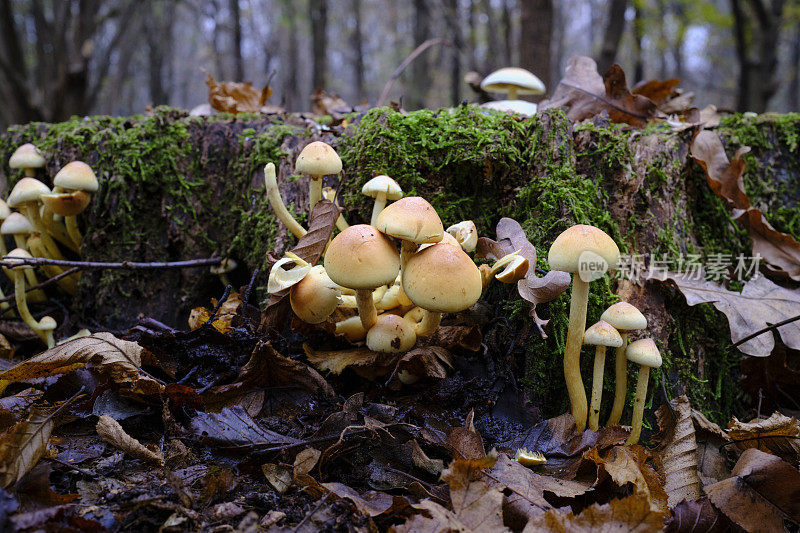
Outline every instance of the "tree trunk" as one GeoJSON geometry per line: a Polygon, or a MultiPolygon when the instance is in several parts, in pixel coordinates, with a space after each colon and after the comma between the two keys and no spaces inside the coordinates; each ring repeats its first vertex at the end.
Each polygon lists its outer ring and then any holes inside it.
{"type": "Polygon", "coordinates": [[[354,26],[351,39],[351,52],[353,55],[353,68],[355,96],[356,103],[361,103],[365,96],[365,73],[362,32],[362,19],[361,0],[352,0],[351,7],[353,15],[354,26]]]}
{"type": "Polygon", "coordinates": [[[800,28],[796,28],[790,55],[790,67],[791,71],[790,78],[787,89],[787,106],[789,111],[800,112],[800,28]]]}
{"type": "Polygon", "coordinates": [[[634,9],[633,32],[634,60],[634,72],[633,80],[629,80],[635,83],[644,80],[645,73],[643,50],[642,48],[644,36],[644,23],[642,9],[642,4],[643,0],[633,0],[634,9]]]}
{"type": "MultiPolygon", "coordinates": [[[[426,103],[427,90],[430,86],[429,53],[423,53],[411,63],[411,75],[405,83],[408,109],[416,109],[425,107],[426,103]]],[[[430,14],[427,0],[413,0],[414,31],[413,29],[414,47],[418,46],[430,37],[430,14]]]]}
{"type": "Polygon", "coordinates": [[[144,28],[147,36],[148,52],[148,69],[150,100],[154,105],[169,104],[169,93],[164,82],[164,66],[166,59],[166,51],[171,50],[173,7],[170,2],[162,2],[158,0],[149,2],[148,9],[144,10],[144,28]]]}
{"type": "Polygon", "coordinates": [[[309,10],[312,41],[311,45],[312,61],[312,90],[324,90],[326,87],[326,82],[328,65],[327,54],[327,29],[328,15],[327,11],[328,5],[327,0],[310,0],[309,5],[309,10]]]}
{"type": "Polygon", "coordinates": [[[281,60],[281,73],[283,81],[283,103],[287,110],[297,110],[299,86],[298,74],[299,56],[298,33],[297,16],[294,0],[282,0],[281,4],[283,16],[288,21],[288,25],[285,35],[286,42],[285,47],[286,55],[281,60]]]}
{"type": "Polygon", "coordinates": [[[603,39],[603,43],[598,60],[598,70],[601,74],[605,72],[615,63],[619,47],[625,26],[625,13],[627,6],[627,0],[610,0],[610,4],[608,18],[603,39]]]}
{"type": "Polygon", "coordinates": [[[553,0],[522,0],[521,5],[521,25],[524,29],[520,42],[520,67],[530,70],[543,81],[547,90],[551,90],[551,49],[553,18],[553,0]]]}
{"type": "Polygon", "coordinates": [[[242,29],[240,7],[239,0],[229,0],[229,9],[231,16],[233,50],[234,70],[235,81],[245,81],[245,75],[243,54],[242,47],[242,29]]]}
{"type": "MultiPolygon", "coordinates": [[[[515,31],[512,14],[514,0],[503,0],[502,18],[503,38],[504,66],[510,66],[519,62],[518,58],[515,62],[514,37],[515,31]]],[[[493,10],[487,9],[488,12],[493,12],[493,10]]],[[[490,21],[490,27],[493,27],[490,21]]]]}
{"type": "Polygon", "coordinates": [[[462,78],[461,61],[461,54],[463,47],[463,37],[461,27],[461,21],[458,0],[445,0],[446,14],[446,19],[451,37],[452,45],[450,49],[451,60],[450,67],[450,105],[454,106],[459,104],[461,100],[461,90],[463,82],[462,78]]]}
{"type": "Polygon", "coordinates": [[[492,71],[499,67],[502,59],[503,66],[507,66],[509,50],[501,46],[500,41],[502,32],[504,39],[509,39],[511,28],[504,25],[502,26],[504,31],[500,32],[494,30],[498,27],[498,18],[490,0],[481,0],[481,6],[486,17],[487,22],[486,26],[486,35],[487,55],[483,67],[484,75],[488,74],[492,71]]]}

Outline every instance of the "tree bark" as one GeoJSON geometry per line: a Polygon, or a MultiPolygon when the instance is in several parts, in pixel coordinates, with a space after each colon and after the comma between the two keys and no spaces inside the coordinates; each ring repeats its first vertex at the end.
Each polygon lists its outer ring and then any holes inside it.
{"type": "Polygon", "coordinates": [[[324,90],[326,86],[327,71],[328,67],[327,54],[327,39],[328,5],[327,0],[310,0],[309,5],[309,11],[311,28],[312,44],[312,90],[324,90]]]}
{"type": "Polygon", "coordinates": [[[461,29],[461,21],[458,0],[445,0],[446,14],[446,20],[449,28],[452,42],[452,46],[450,50],[451,57],[450,70],[450,105],[454,106],[459,104],[461,100],[462,77],[461,60],[461,53],[463,46],[463,37],[461,29]]]}
{"type": "MultiPolygon", "coordinates": [[[[423,53],[411,63],[411,72],[410,81],[404,84],[407,89],[407,106],[411,109],[425,108],[427,91],[430,85],[429,54],[423,53]]],[[[430,34],[430,14],[427,0],[413,0],[414,29],[413,31],[414,47],[418,46],[428,39],[430,34]]]]}
{"type": "Polygon", "coordinates": [[[642,47],[644,36],[644,23],[642,9],[642,0],[633,0],[634,12],[633,29],[634,61],[634,70],[633,83],[644,80],[645,71],[643,51],[642,47]]]}
{"type": "Polygon", "coordinates": [[[796,112],[800,111],[800,28],[795,30],[790,58],[790,67],[791,71],[790,78],[787,89],[788,93],[787,98],[787,104],[788,110],[796,112]]]}
{"type": "Polygon", "coordinates": [[[609,13],[604,35],[602,47],[598,59],[598,70],[601,74],[605,72],[615,63],[618,51],[625,25],[625,13],[627,6],[627,0],[610,0],[609,13]]]}
{"type": "Polygon", "coordinates": [[[353,57],[353,76],[356,101],[358,104],[365,98],[365,72],[363,48],[362,27],[362,19],[361,0],[352,0],[351,7],[353,15],[354,26],[351,38],[351,46],[353,57]]]}
{"type": "Polygon", "coordinates": [[[245,76],[243,55],[242,46],[242,29],[240,7],[239,0],[229,0],[229,10],[231,15],[232,35],[233,49],[234,71],[235,81],[245,81],[245,76]]]}
{"type": "Polygon", "coordinates": [[[297,16],[294,0],[282,0],[281,4],[283,16],[287,21],[288,26],[285,35],[286,40],[285,45],[285,57],[281,57],[281,71],[283,82],[283,103],[287,110],[296,110],[299,87],[298,72],[297,68],[299,57],[298,33],[297,16]]]}
{"type": "Polygon", "coordinates": [[[526,30],[522,32],[520,43],[520,67],[530,70],[543,81],[547,90],[551,90],[551,49],[553,18],[553,0],[522,0],[521,5],[521,26],[526,30]]]}

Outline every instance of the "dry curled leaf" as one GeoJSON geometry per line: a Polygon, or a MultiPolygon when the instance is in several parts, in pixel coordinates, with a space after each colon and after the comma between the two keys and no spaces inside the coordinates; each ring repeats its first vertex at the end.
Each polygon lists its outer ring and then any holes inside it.
{"type": "Polygon", "coordinates": [[[583,456],[596,463],[598,467],[598,484],[601,480],[604,471],[618,486],[622,487],[629,483],[633,486],[635,492],[646,496],[652,511],[665,515],[669,511],[667,495],[662,485],[663,481],[651,465],[647,464],[649,454],[642,446],[638,445],[630,446],[615,446],[602,453],[594,447],[583,456]]]}
{"type": "Polygon", "coordinates": [[[317,351],[305,343],[303,347],[309,362],[322,371],[327,371],[337,375],[349,367],[357,367],[373,365],[377,361],[381,354],[373,351],[365,347],[356,347],[343,350],[333,351],[317,351]]]}
{"type": "Polygon", "coordinates": [[[788,519],[800,524],[800,472],[790,464],[773,455],[751,448],[742,454],[732,472],[732,477],[705,487],[705,491],[712,503],[730,519],[744,529],[751,532],[761,532],[784,531],[783,520],[788,519]]]}
{"type": "Polygon", "coordinates": [[[675,90],[682,80],[679,77],[665,80],[652,80],[640,82],[633,88],[631,92],[638,95],[644,96],[660,107],[669,100],[676,96],[675,90]]]}
{"type": "Polygon", "coordinates": [[[321,483],[322,488],[323,487],[339,498],[351,501],[360,513],[373,517],[378,516],[388,511],[392,508],[395,499],[390,495],[386,493],[377,491],[368,491],[362,495],[350,487],[338,482],[321,483]]]}
{"type": "MultiPolygon", "coordinates": [[[[715,308],[726,315],[730,328],[732,341],[736,342],[749,335],[766,327],[770,323],[775,323],[800,315],[800,291],[781,287],[761,276],[751,280],[745,284],[741,292],[730,291],[711,281],[693,279],[690,275],[669,272],[666,282],[676,287],[686,298],[688,305],[692,306],[701,303],[712,303],[715,308]]],[[[738,349],[746,354],[759,357],[769,356],[775,346],[774,331],[768,331],[739,345],[738,349]]],[[[795,349],[800,349],[800,322],[796,321],[777,328],[777,332],[786,346],[795,349]]]]}
{"type": "Polygon", "coordinates": [[[659,457],[665,481],[664,488],[667,494],[670,507],[674,507],[683,500],[697,500],[702,496],[701,484],[698,473],[697,448],[694,425],[692,421],[691,408],[687,397],[683,394],[671,404],[663,404],[656,412],[656,417],[661,431],[654,438],[659,444],[655,452],[659,457]]]}
{"type": "Polygon", "coordinates": [[[54,411],[47,412],[34,408],[27,419],[16,424],[0,436],[0,487],[5,488],[19,481],[37,463],[44,453],[54,427],[54,411]]]}
{"type": "Polygon", "coordinates": [[[164,459],[161,453],[151,450],[146,447],[127,433],[116,420],[107,415],[101,415],[98,420],[96,427],[97,432],[105,441],[126,453],[132,457],[157,464],[163,464],[164,459]]]}
{"type": "MultiPolygon", "coordinates": [[[[228,333],[231,329],[231,322],[236,315],[238,309],[242,302],[237,292],[232,292],[220,307],[212,323],[213,327],[223,334],[228,333]]],[[[188,322],[190,330],[194,330],[200,327],[210,319],[212,310],[204,307],[199,307],[192,309],[188,322]]],[[[212,306],[216,307],[217,301],[212,299],[212,306]]]]}
{"type": "Polygon", "coordinates": [[[730,530],[730,523],[710,502],[706,496],[696,501],[685,500],[677,504],[672,511],[672,515],[668,520],[665,526],[665,533],[719,533],[730,530]]]}
{"type": "Polygon", "coordinates": [[[220,112],[237,113],[259,113],[273,92],[268,85],[259,90],[254,87],[248,82],[216,82],[210,74],[206,73],[208,77],[206,84],[209,89],[209,103],[212,108],[220,112]]]}
{"type": "Polygon", "coordinates": [[[728,428],[728,434],[738,447],[743,449],[754,448],[776,455],[790,463],[796,465],[800,464],[800,423],[797,419],[788,417],[777,412],[768,418],[761,420],[757,419],[747,423],[741,422],[734,417],[728,428]]]}

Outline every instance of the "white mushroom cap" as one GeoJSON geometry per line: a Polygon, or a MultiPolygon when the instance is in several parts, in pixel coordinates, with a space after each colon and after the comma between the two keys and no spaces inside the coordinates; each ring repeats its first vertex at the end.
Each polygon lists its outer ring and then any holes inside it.
{"type": "Polygon", "coordinates": [[[225,258],[217,265],[210,267],[210,273],[217,275],[229,273],[237,268],[238,264],[234,259],[230,258],[225,258]]]}
{"type": "Polygon", "coordinates": [[[567,229],[558,236],[549,249],[548,260],[551,269],[572,273],[579,273],[581,266],[582,255],[587,252],[600,256],[606,263],[609,269],[614,269],[618,266],[620,254],[618,247],[611,237],[601,230],[593,226],[578,224],[567,229]]]}
{"type": "Polygon", "coordinates": [[[405,197],[391,204],[382,211],[376,220],[376,226],[381,232],[399,239],[412,242],[418,244],[441,242],[444,231],[441,220],[432,205],[421,197],[405,197]]]}
{"type": "Polygon", "coordinates": [[[647,325],[647,320],[643,314],[634,306],[626,302],[619,302],[609,307],[601,316],[601,320],[607,322],[620,331],[628,331],[644,329],[647,325]]]}
{"type": "Polygon", "coordinates": [[[497,280],[503,283],[515,283],[526,276],[529,268],[529,262],[527,258],[519,254],[520,250],[504,256],[493,265],[490,272],[497,280]]]}
{"type": "Polygon", "coordinates": [[[332,147],[326,143],[319,141],[315,141],[304,147],[296,160],[295,167],[297,171],[306,173],[315,176],[319,176],[339,173],[342,169],[342,163],[340,157],[332,147]]]}
{"type": "Polygon", "coordinates": [[[26,177],[20,180],[14,187],[7,201],[9,207],[14,208],[22,204],[30,202],[38,202],[41,195],[51,193],[49,187],[37,179],[26,177]]]}
{"type": "MultiPolygon", "coordinates": [[[[8,257],[5,261],[11,262],[14,260],[10,258],[19,258],[30,259],[34,257],[27,251],[20,248],[17,248],[8,253],[8,257]]],[[[10,267],[15,270],[28,269],[34,269],[33,265],[27,264],[19,263],[14,266],[10,267]]]]}
{"type": "Polygon", "coordinates": [[[79,161],[73,161],[64,166],[56,175],[53,182],[55,186],[60,187],[66,190],[78,190],[93,193],[97,191],[99,186],[96,176],[92,169],[86,163],[79,161]]]}
{"type": "Polygon", "coordinates": [[[365,224],[351,226],[340,233],[330,242],[324,258],[324,268],[332,281],[342,286],[357,289],[374,289],[383,285],[389,285],[393,283],[400,269],[400,257],[395,245],[383,234],[373,227],[365,224]]]}
{"type": "Polygon", "coordinates": [[[306,323],[317,324],[324,322],[337,308],[341,292],[340,288],[330,279],[322,265],[315,265],[302,280],[291,288],[290,295],[290,304],[295,314],[306,323]]]}
{"type": "Polygon", "coordinates": [[[471,220],[466,220],[453,225],[447,228],[447,233],[453,236],[457,240],[464,251],[470,253],[476,250],[478,238],[478,232],[475,223],[471,220]]]}
{"type": "Polygon", "coordinates": [[[398,353],[408,351],[416,342],[416,334],[414,330],[414,325],[402,317],[392,314],[384,314],[379,316],[374,326],[367,332],[366,339],[367,347],[371,350],[386,353],[398,353]]]}
{"type": "Polygon", "coordinates": [[[519,94],[544,94],[545,87],[542,81],[531,72],[521,68],[515,67],[506,67],[495,71],[488,75],[481,83],[481,88],[486,91],[507,93],[509,88],[516,88],[519,94]]]}
{"type": "Polygon", "coordinates": [[[34,227],[26,217],[19,213],[13,212],[6,218],[0,226],[0,234],[4,235],[25,234],[29,234],[34,232],[34,227]]]}
{"type": "Polygon", "coordinates": [[[623,343],[622,338],[617,330],[609,323],[601,320],[586,330],[583,340],[583,344],[590,345],[612,347],[620,347],[623,343]]]}
{"type": "Polygon", "coordinates": [[[39,150],[33,144],[27,143],[20,146],[9,159],[9,165],[11,169],[28,168],[42,168],[45,164],[45,159],[39,150]]]}
{"type": "Polygon", "coordinates": [[[641,339],[631,343],[627,348],[626,352],[626,356],[629,361],[652,368],[659,368],[662,364],[662,358],[657,347],[652,339],[651,338],[641,339]]]}
{"type": "Polygon", "coordinates": [[[406,294],[415,305],[434,312],[457,312],[471,307],[480,297],[483,288],[480,271],[471,258],[459,247],[442,243],[438,243],[410,256],[403,268],[403,287],[406,294]]]}
{"type": "Polygon", "coordinates": [[[50,316],[43,316],[39,321],[39,329],[44,331],[48,331],[55,330],[57,326],[55,319],[50,316]]]}
{"type": "Polygon", "coordinates": [[[10,216],[11,212],[11,211],[8,205],[4,200],[0,199],[0,220],[4,220],[10,216]]]}
{"type": "Polygon", "coordinates": [[[481,107],[509,113],[515,113],[526,116],[532,116],[537,113],[538,107],[536,103],[524,101],[525,100],[499,100],[483,103],[481,107]]]}
{"type": "Polygon", "coordinates": [[[403,191],[397,182],[388,176],[384,175],[379,175],[366,182],[362,188],[362,193],[366,195],[374,198],[381,192],[385,193],[388,200],[396,201],[403,197],[403,191]]]}

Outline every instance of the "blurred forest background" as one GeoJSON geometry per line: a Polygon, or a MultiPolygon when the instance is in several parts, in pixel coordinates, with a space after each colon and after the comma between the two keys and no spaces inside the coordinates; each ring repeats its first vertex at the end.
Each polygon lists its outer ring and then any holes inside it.
{"type": "Polygon", "coordinates": [[[96,114],[126,115],[143,112],[148,105],[166,104],[189,109],[208,100],[205,69],[219,81],[250,81],[258,87],[268,83],[275,92],[269,102],[295,112],[310,109],[310,95],[318,88],[337,93],[351,105],[374,104],[390,75],[417,45],[429,39],[442,39],[419,56],[396,82],[389,97],[409,109],[452,105],[476,96],[463,79],[471,71],[484,75],[501,66],[523,66],[542,78],[551,93],[571,55],[588,55],[596,59],[601,73],[615,61],[623,65],[630,86],[641,80],[681,77],[683,89],[696,93],[695,104],[745,111],[797,111],[800,93],[800,0],[173,0],[0,0],[0,126],[36,120],[57,121],[73,115],[96,114]]]}

